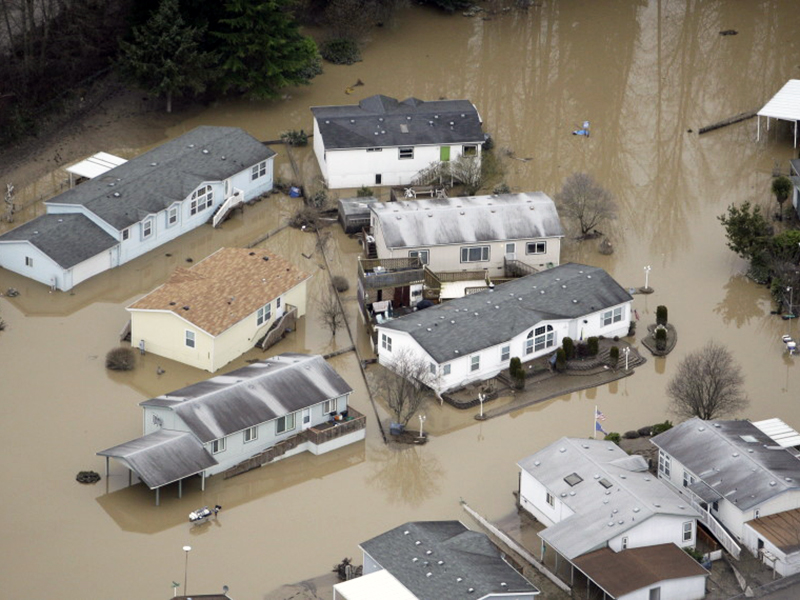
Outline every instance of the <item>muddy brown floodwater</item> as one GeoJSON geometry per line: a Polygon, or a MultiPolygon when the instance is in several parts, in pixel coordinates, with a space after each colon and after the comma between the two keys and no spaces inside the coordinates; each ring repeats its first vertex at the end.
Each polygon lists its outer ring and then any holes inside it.
{"type": "MultiPolygon", "coordinates": [[[[665,304],[680,334],[677,349],[667,359],[650,360],[633,376],[600,388],[571,394],[482,423],[449,407],[426,407],[431,442],[423,447],[399,448],[383,444],[352,352],[331,360],[356,390],[352,403],[369,417],[367,441],[321,457],[301,455],[226,481],[213,477],[204,493],[193,480],[179,501],[173,488],[163,492],[160,508],[143,485],[128,486],[124,468],[112,463],[112,477],[86,487],[73,481],[77,471],[105,467],[94,452],[141,435],[141,400],[208,377],[205,373],[148,354],[132,373],[111,374],[102,363],[127,319],[125,306],[163,281],[172,268],[203,257],[222,245],[244,245],[278,226],[297,203],[280,195],[247,208],[218,230],[202,228],[130,264],[80,285],[72,294],[51,294],[42,286],[0,270],[0,290],[18,287],[21,297],[0,299],[0,314],[9,326],[0,335],[0,437],[4,442],[0,579],[5,597],[130,599],[170,597],[172,581],[184,581],[184,544],[192,545],[188,566],[188,592],[209,593],[228,585],[234,598],[257,599],[283,584],[323,574],[344,556],[358,556],[358,543],[410,519],[467,519],[458,502],[461,497],[492,520],[513,513],[518,460],[563,435],[590,436],[595,403],[606,413],[606,427],[621,432],[666,418],[665,385],[683,356],[713,338],[729,347],[743,367],[752,404],[744,417],[777,417],[800,427],[800,366],[782,353],[781,333],[800,334],[797,324],[771,316],[768,292],[743,277],[746,265],[728,250],[717,218],[731,202],[770,203],[769,184],[774,164],[785,169],[794,151],[787,127],[777,126],[756,143],[753,119],[698,137],[697,128],[763,104],[790,78],[800,77],[796,0],[726,1],[546,0],[527,12],[516,10],[489,18],[448,17],[415,6],[406,10],[366,46],[363,62],[349,67],[326,66],[326,74],[275,102],[225,102],[166,120],[156,117],[149,128],[119,123],[91,131],[93,150],[134,154],[201,124],[241,126],[259,139],[274,139],[285,128],[311,129],[310,105],[351,103],[376,92],[400,98],[469,98],[476,104],[498,146],[531,161],[506,160],[506,180],[515,190],[555,193],[569,173],[588,170],[617,196],[621,215],[609,230],[615,254],[600,256],[595,243],[566,242],[563,258],[604,267],[625,286],[643,286],[646,264],[655,294],[634,297],[642,327],[653,321],[656,305],[665,304]],[[222,504],[219,520],[204,529],[190,528],[186,515],[198,506],[222,504]],[[570,135],[585,120],[591,121],[591,138],[570,135]],[[359,78],[366,84],[349,96],[344,91],[359,78]],[[739,35],[718,35],[731,28],[739,35]]],[[[286,229],[262,243],[315,273],[311,294],[319,294],[326,277],[318,254],[306,259],[316,244],[310,235],[286,229]]],[[[325,352],[351,344],[345,331],[332,340],[315,322],[313,307],[297,331],[270,351],[325,352]]],[[[354,279],[358,245],[333,228],[332,269],[354,279]]],[[[345,302],[362,350],[367,350],[351,286],[345,302]]],[[[303,179],[310,182],[317,171],[308,149],[295,153],[303,179]]],[[[61,171],[18,193],[34,197],[64,179],[61,171]]],[[[277,174],[287,179],[293,175],[284,148],[278,148],[277,174]]],[[[254,350],[231,366],[262,355],[254,350]]]]}

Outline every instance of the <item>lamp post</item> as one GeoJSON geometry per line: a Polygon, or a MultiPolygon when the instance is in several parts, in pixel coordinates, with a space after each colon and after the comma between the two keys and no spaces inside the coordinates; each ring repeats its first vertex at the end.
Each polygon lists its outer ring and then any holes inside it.
{"type": "Polygon", "coordinates": [[[645,285],[644,289],[647,290],[649,289],[649,274],[651,270],[651,267],[652,266],[648,265],[644,267],[645,275],[645,285]]]}
{"type": "Polygon", "coordinates": [[[623,350],[625,357],[625,370],[627,371],[629,367],[629,358],[630,348],[626,346],[623,350]]]}
{"type": "Polygon", "coordinates": [[[423,437],[423,425],[426,419],[426,415],[418,415],[418,416],[420,423],[420,429],[419,438],[423,437]]]}
{"type": "Polygon", "coordinates": [[[785,289],[790,293],[789,312],[791,314],[793,314],[793,287],[789,286],[785,289]]]}
{"type": "Polygon", "coordinates": [[[183,550],[185,553],[185,565],[184,580],[184,584],[183,595],[188,596],[187,586],[188,580],[188,565],[189,553],[192,548],[188,545],[183,546],[183,550]]]}
{"type": "Polygon", "coordinates": [[[482,419],[484,415],[483,410],[483,405],[485,400],[485,396],[482,392],[478,395],[478,399],[480,403],[480,418],[482,419]]]}

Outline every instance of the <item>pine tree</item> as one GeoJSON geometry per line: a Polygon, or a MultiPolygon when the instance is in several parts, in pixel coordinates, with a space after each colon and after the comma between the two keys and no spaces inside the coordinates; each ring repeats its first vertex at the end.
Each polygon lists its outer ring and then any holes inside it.
{"type": "Polygon", "coordinates": [[[187,26],[180,12],[178,0],[162,0],[157,10],[144,25],[133,28],[133,42],[120,42],[121,55],[117,65],[123,75],[151,93],[166,97],[166,111],[172,112],[172,98],[188,91],[198,93],[203,91],[211,76],[214,56],[200,48],[204,30],[187,26]]]}
{"type": "Polygon", "coordinates": [[[310,38],[302,35],[296,22],[289,11],[290,0],[229,0],[224,4],[228,17],[221,20],[221,30],[215,34],[222,40],[220,49],[222,64],[221,84],[226,91],[234,90],[255,98],[274,98],[282,88],[307,83],[321,71],[320,60],[315,42],[310,38]]]}

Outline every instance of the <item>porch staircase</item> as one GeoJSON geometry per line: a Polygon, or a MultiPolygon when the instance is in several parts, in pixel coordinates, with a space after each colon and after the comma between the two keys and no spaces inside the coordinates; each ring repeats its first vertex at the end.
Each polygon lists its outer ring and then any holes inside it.
{"type": "Polygon", "coordinates": [[[365,230],[362,230],[362,245],[364,249],[364,254],[367,259],[378,259],[377,247],[375,242],[374,237],[365,230]]]}
{"type": "Polygon", "coordinates": [[[214,214],[212,218],[212,224],[214,228],[219,227],[222,223],[230,214],[233,210],[243,205],[244,203],[244,194],[242,190],[234,188],[234,193],[223,202],[214,214]]]}

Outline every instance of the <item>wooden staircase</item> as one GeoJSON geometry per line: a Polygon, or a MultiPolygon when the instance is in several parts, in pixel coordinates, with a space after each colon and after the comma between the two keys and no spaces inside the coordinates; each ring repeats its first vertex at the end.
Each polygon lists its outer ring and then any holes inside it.
{"type": "Polygon", "coordinates": [[[243,205],[244,203],[244,191],[234,188],[234,193],[223,202],[214,214],[212,218],[212,224],[214,228],[217,228],[230,214],[233,210],[243,205]]]}
{"type": "Polygon", "coordinates": [[[361,237],[362,245],[364,249],[365,258],[370,259],[377,259],[378,257],[377,248],[374,237],[366,230],[362,230],[361,237]]]}

